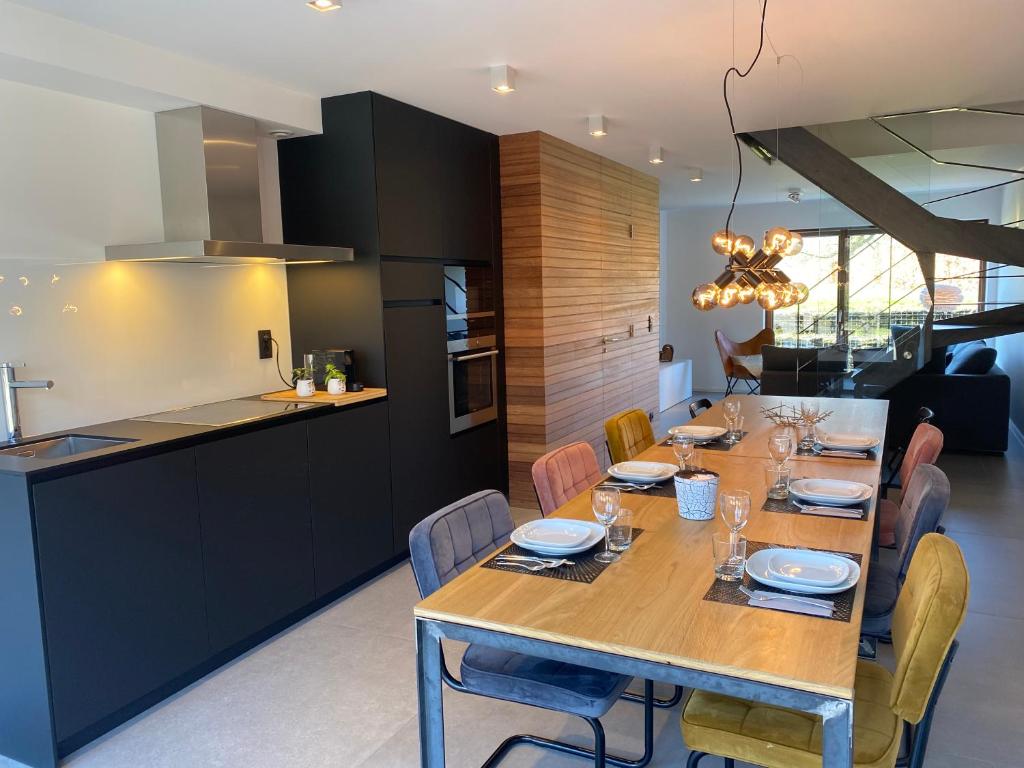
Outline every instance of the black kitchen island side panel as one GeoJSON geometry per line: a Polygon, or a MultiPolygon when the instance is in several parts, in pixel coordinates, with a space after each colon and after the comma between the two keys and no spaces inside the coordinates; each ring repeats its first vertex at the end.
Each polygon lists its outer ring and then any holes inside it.
{"type": "Polygon", "coordinates": [[[196,457],[210,643],[214,653],[230,647],[314,601],[313,551],[310,511],[306,424],[292,423],[197,446],[196,457]]]}
{"type": "Polygon", "coordinates": [[[194,452],[190,448],[40,483],[33,487],[41,591],[43,600],[56,737],[60,742],[199,664],[209,655],[194,452]]]}
{"type": "Polygon", "coordinates": [[[309,449],[310,489],[314,550],[316,596],[320,598],[364,575],[394,555],[387,403],[381,402],[347,410],[309,422],[309,449]]]}

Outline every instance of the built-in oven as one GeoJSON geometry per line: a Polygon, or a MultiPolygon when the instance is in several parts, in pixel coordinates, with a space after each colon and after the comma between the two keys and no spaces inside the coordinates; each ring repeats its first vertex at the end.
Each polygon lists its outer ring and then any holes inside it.
{"type": "Polygon", "coordinates": [[[446,323],[449,383],[450,433],[454,434],[497,418],[497,402],[498,350],[496,340],[496,321],[492,270],[488,267],[479,267],[447,265],[444,270],[446,323]]]}

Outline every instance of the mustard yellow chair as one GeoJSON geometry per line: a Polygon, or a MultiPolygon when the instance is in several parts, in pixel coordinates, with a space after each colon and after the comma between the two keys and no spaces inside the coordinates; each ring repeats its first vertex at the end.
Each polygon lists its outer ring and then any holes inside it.
{"type": "MultiPolygon", "coordinates": [[[[950,538],[931,532],[920,540],[894,611],[892,633],[896,664],[895,675],[870,660],[858,659],[853,717],[855,768],[892,768],[898,764],[919,768],[923,763],[932,715],[958,644],[954,638],[966,615],[970,578],[960,549],[950,538]],[[908,755],[899,756],[905,724],[909,727],[908,755]]],[[[686,768],[694,768],[709,754],[724,756],[727,768],[738,759],[769,768],[819,768],[822,763],[822,721],[815,715],[695,690],[685,705],[681,721],[684,740],[691,751],[686,768]]]]}
{"type": "Polygon", "coordinates": [[[629,460],[656,443],[650,419],[641,409],[631,409],[615,415],[605,422],[605,429],[609,453],[612,463],[617,463],[629,460]]]}

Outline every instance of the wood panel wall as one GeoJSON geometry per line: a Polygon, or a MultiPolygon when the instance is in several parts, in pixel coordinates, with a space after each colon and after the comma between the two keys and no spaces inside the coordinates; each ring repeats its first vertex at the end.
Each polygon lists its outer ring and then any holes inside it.
{"type": "Polygon", "coordinates": [[[540,132],[500,137],[504,305],[510,485],[511,504],[523,507],[537,507],[530,471],[533,461],[555,447],[580,440],[591,442],[604,466],[608,463],[603,427],[605,418],[634,406],[653,413],[658,407],[659,192],[657,179],[540,132]]]}

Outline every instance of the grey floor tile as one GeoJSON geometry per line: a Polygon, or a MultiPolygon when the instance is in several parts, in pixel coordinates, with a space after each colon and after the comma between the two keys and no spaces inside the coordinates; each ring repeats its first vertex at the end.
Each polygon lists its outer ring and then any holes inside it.
{"type": "Polygon", "coordinates": [[[970,572],[971,588],[969,611],[1024,620],[1024,600],[1020,600],[1020,586],[1024,581],[1024,540],[999,536],[973,534],[950,530],[949,535],[961,546],[970,572]]]}

